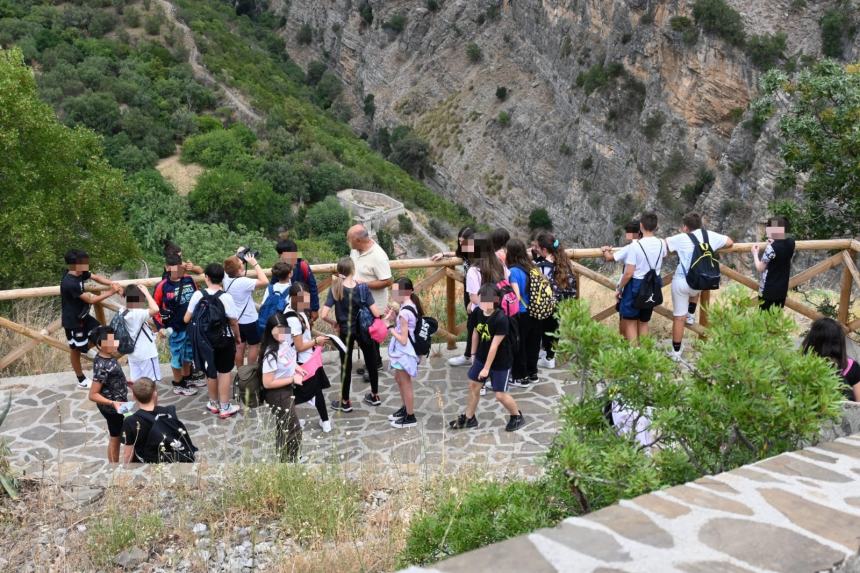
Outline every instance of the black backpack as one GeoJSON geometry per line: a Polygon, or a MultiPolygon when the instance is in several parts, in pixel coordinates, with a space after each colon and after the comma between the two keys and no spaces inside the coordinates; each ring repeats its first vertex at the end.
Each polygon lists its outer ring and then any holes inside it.
{"type": "Polygon", "coordinates": [[[711,248],[706,230],[701,229],[702,241],[700,242],[693,233],[687,233],[694,246],[691,262],[689,269],[685,269],[687,283],[692,290],[715,290],[719,288],[720,282],[720,274],[719,263],[714,252],[711,248]]]}
{"type": "Polygon", "coordinates": [[[195,461],[195,453],[197,449],[192,442],[186,427],[177,417],[175,406],[168,406],[163,408],[164,411],[157,413],[140,410],[133,414],[151,423],[151,427],[143,448],[144,459],[138,461],[152,463],[191,463],[195,461]]]}
{"type": "Polygon", "coordinates": [[[652,266],[640,241],[638,244],[644,255],[649,268],[649,270],[643,278],[640,288],[634,301],[634,307],[641,310],[647,310],[663,304],[662,286],[660,278],[657,273],[656,268],[658,266],[663,255],[663,245],[661,240],[660,245],[660,253],[654,266],[652,266]]]}
{"type": "Polygon", "coordinates": [[[110,322],[110,327],[113,329],[115,338],[118,342],[118,352],[124,355],[131,354],[134,350],[136,342],[136,338],[133,339],[128,329],[125,318],[129,311],[125,310],[120,313],[116,313],[110,322]]]}
{"type": "Polygon", "coordinates": [[[419,316],[414,308],[410,306],[403,306],[402,308],[409,311],[415,315],[416,319],[416,323],[413,332],[409,334],[409,339],[417,356],[421,357],[428,356],[431,350],[432,335],[438,331],[438,322],[434,317],[419,316]]]}
{"type": "Polygon", "coordinates": [[[195,308],[192,318],[192,325],[197,329],[199,333],[204,334],[214,349],[220,349],[228,347],[234,342],[232,331],[229,325],[224,306],[220,299],[224,291],[219,291],[213,295],[201,289],[202,298],[195,308]]]}

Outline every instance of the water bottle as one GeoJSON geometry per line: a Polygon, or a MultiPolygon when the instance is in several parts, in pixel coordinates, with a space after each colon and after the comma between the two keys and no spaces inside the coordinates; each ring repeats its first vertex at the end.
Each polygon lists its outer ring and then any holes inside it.
{"type": "Polygon", "coordinates": [[[170,337],[174,332],[173,328],[172,327],[168,327],[164,329],[165,336],[170,337]]]}

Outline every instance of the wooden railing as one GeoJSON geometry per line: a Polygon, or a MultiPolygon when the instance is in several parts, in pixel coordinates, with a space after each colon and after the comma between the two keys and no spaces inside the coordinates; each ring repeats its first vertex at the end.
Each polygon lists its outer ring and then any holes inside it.
{"type": "MultiPolygon", "coordinates": [[[[860,241],[847,239],[830,240],[796,241],[796,251],[825,251],[827,257],[792,277],[789,284],[792,289],[837,266],[843,266],[837,314],[837,319],[848,333],[860,329],[860,318],[851,319],[850,310],[852,287],[860,288],[860,275],[855,260],[860,248],[860,241]]],[[[441,281],[445,280],[445,316],[440,318],[439,334],[447,343],[449,348],[454,348],[458,337],[465,329],[465,322],[457,323],[457,308],[464,299],[457,293],[457,283],[463,283],[463,273],[456,268],[463,262],[456,258],[437,261],[426,259],[392,260],[391,267],[394,272],[421,269],[425,271],[424,277],[415,282],[415,291],[422,294],[441,281]]],[[[21,324],[0,315],[0,326],[25,337],[27,341],[0,358],[0,370],[5,369],[40,344],[45,344],[69,353],[68,345],[52,336],[62,327],[57,319],[40,330],[21,324]]],[[[579,284],[585,278],[614,292],[616,282],[578,261],[603,258],[599,248],[568,250],[579,284]]],[[[0,301],[6,301],[59,296],[59,285],[0,291],[0,301]]],[[[699,322],[685,327],[701,336],[705,334],[708,324],[709,290],[701,294],[699,322]]],[[[757,292],[759,282],[724,263],[722,267],[723,276],[757,292]]],[[[320,294],[329,288],[336,264],[310,265],[317,277],[320,294]]],[[[787,308],[813,320],[823,316],[817,309],[808,304],[789,298],[786,302],[787,308]]],[[[93,305],[95,317],[102,323],[106,322],[105,309],[116,311],[119,306],[108,301],[93,305]]],[[[737,243],[730,248],[721,250],[719,254],[749,253],[753,245],[762,243],[737,243]]],[[[160,277],[117,281],[122,285],[141,284],[152,288],[160,281],[160,277]]],[[[599,322],[615,314],[614,304],[596,311],[593,318],[599,322]]],[[[673,315],[668,307],[655,307],[655,313],[670,319],[673,315]]],[[[669,289],[673,272],[663,275],[664,290],[669,289]]],[[[107,290],[106,286],[95,284],[88,287],[87,291],[96,292],[107,290]]],[[[202,283],[202,275],[194,278],[202,283]]],[[[255,276],[252,270],[247,276],[255,276]]]]}

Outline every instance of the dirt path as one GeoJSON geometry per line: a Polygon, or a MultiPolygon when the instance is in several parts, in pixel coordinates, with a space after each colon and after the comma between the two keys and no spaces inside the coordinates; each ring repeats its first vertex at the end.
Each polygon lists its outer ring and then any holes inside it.
{"type": "Polygon", "coordinates": [[[223,93],[229,106],[237,112],[243,122],[254,124],[262,120],[261,116],[256,113],[251,105],[240,92],[233,89],[216,79],[205,66],[202,62],[199,51],[191,31],[188,26],[177,17],[175,6],[168,0],[157,0],[158,4],[162,7],[168,20],[181,30],[183,35],[183,43],[189,53],[188,60],[195,78],[205,84],[219,88],[223,93]]]}
{"type": "Polygon", "coordinates": [[[440,252],[447,252],[452,248],[431,234],[411,211],[407,210],[406,213],[408,217],[412,220],[414,230],[433,246],[440,252]]]}

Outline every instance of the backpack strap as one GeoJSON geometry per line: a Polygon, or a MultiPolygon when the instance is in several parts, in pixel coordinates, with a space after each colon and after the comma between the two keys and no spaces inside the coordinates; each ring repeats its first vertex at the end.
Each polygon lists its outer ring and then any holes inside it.
{"type": "MultiPolygon", "coordinates": [[[[243,307],[242,310],[238,315],[239,319],[243,316],[245,311],[250,303],[253,297],[249,295],[249,299],[243,307]]],[[[229,287],[233,285],[236,281],[238,278],[234,279],[233,280],[228,287],[218,292],[222,292],[226,293],[229,289],[229,287]]],[[[269,286],[271,286],[271,283],[269,283],[269,286]]]]}
{"type": "MultiPolygon", "coordinates": [[[[411,305],[402,305],[400,310],[407,310],[415,316],[416,320],[416,327],[417,325],[417,321],[421,318],[418,314],[416,309],[411,305]]],[[[410,343],[414,345],[414,339],[411,332],[407,332],[410,343]]]]}
{"type": "Polygon", "coordinates": [[[708,235],[706,229],[702,228],[701,230],[700,228],[702,235],[702,243],[708,246],[708,251],[713,252],[710,245],[708,235]]]}
{"type": "Polygon", "coordinates": [[[842,377],[847,376],[848,372],[850,371],[854,364],[854,360],[852,358],[848,358],[846,362],[846,366],[842,373],[842,377]]]}

